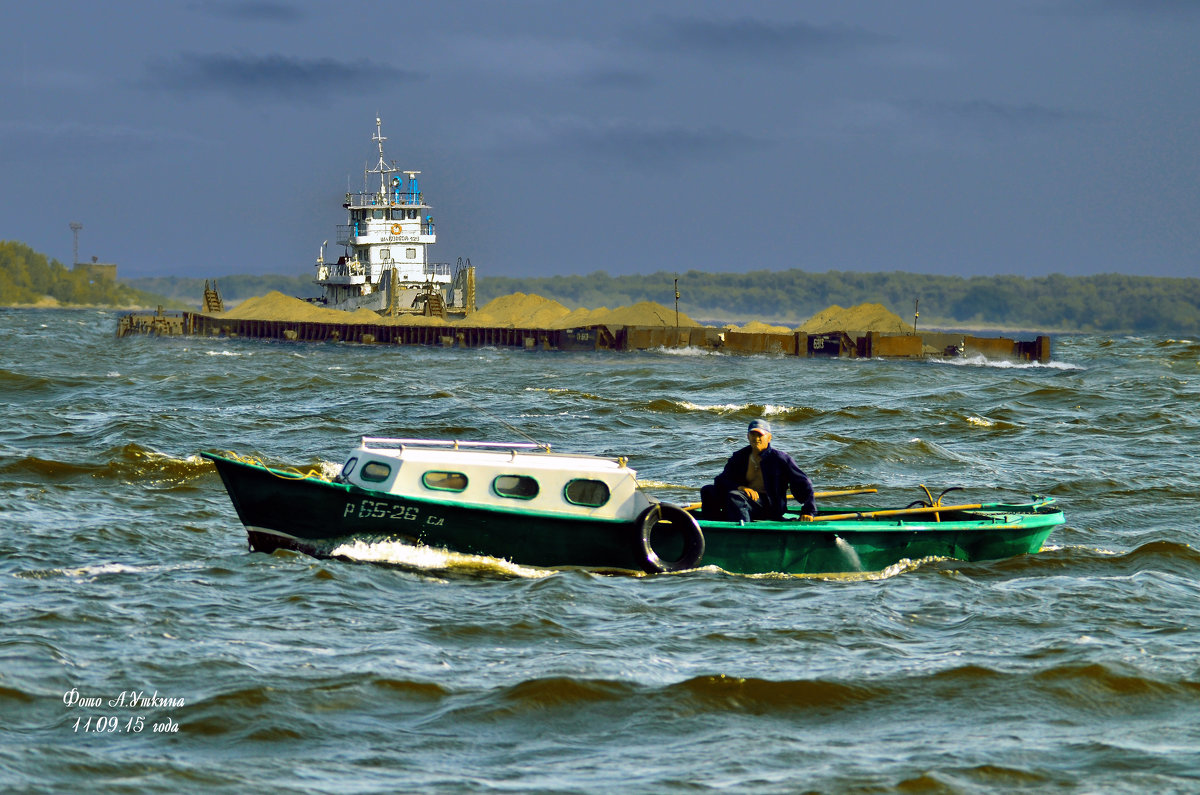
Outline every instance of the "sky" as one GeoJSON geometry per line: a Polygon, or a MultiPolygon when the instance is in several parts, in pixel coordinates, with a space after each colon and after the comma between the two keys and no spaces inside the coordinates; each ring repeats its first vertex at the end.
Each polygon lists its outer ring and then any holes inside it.
{"type": "Polygon", "coordinates": [[[376,162],[375,117],[382,118],[385,156],[400,168],[417,170],[437,225],[436,262],[469,258],[481,277],[705,271],[893,271],[966,276],[1116,273],[1200,277],[1200,0],[840,0],[836,2],[711,2],[704,0],[504,2],[292,2],[284,0],[0,0],[0,239],[18,240],[66,264],[73,262],[71,222],[80,222],[79,259],[117,263],[120,276],[310,275],[321,246],[345,222],[344,193],[363,188],[363,170],[376,162]]]}

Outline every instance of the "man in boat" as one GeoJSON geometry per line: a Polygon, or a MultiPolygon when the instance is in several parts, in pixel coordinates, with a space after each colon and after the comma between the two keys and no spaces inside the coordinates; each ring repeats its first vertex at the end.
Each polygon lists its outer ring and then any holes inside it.
{"type": "Polygon", "coordinates": [[[770,424],[761,418],[750,421],[747,433],[749,444],[732,455],[712,484],[701,488],[702,516],[706,520],[748,522],[756,519],[781,520],[787,508],[788,489],[800,504],[801,520],[810,520],[816,513],[813,487],[810,479],[787,453],[770,446],[772,436],[770,424]]]}

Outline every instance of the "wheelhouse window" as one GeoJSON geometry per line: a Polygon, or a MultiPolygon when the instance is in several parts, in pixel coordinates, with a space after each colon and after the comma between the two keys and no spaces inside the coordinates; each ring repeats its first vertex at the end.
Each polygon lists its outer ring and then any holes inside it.
{"type": "Polygon", "coordinates": [[[417,253],[415,248],[406,248],[406,255],[407,259],[413,260],[417,258],[417,253]]]}
{"type": "Polygon", "coordinates": [[[465,474],[445,471],[429,471],[422,476],[423,485],[427,488],[434,490],[456,492],[464,491],[468,483],[468,479],[465,474]]]}
{"type": "Polygon", "coordinates": [[[387,262],[391,260],[391,256],[390,249],[386,248],[381,248],[383,249],[379,249],[379,261],[383,262],[387,262]]]}
{"type": "Polygon", "coordinates": [[[373,218],[377,220],[383,220],[385,217],[385,210],[381,209],[374,209],[372,213],[373,218]]]}
{"type": "Polygon", "coordinates": [[[351,457],[344,465],[341,474],[342,478],[348,477],[353,471],[358,461],[357,457],[351,457]]]}
{"type": "Polygon", "coordinates": [[[391,220],[403,220],[405,216],[405,213],[403,209],[393,209],[391,212],[391,220]]]}
{"type": "Polygon", "coordinates": [[[376,461],[371,461],[363,465],[360,471],[360,477],[364,480],[374,482],[381,482],[387,479],[392,471],[389,465],[376,461]]]}
{"type": "Polygon", "coordinates": [[[493,490],[500,496],[512,498],[529,500],[537,496],[539,489],[537,481],[532,477],[521,475],[502,475],[495,478],[493,482],[493,490]]]}
{"type": "Polygon", "coordinates": [[[607,503],[610,497],[610,489],[603,481],[588,479],[576,479],[569,482],[564,490],[565,499],[571,504],[589,507],[600,507],[607,503]]]}

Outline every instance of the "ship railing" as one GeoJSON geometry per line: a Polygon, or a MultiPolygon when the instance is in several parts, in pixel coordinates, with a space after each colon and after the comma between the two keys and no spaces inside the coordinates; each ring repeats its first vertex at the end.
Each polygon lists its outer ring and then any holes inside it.
{"type": "Polygon", "coordinates": [[[366,269],[364,265],[360,262],[355,261],[347,263],[327,263],[319,266],[318,279],[324,279],[333,276],[358,276],[365,275],[366,269]]]}
{"type": "Polygon", "coordinates": [[[355,192],[347,193],[345,204],[349,206],[423,206],[423,193],[414,191],[390,191],[386,193],[372,192],[355,192]]]}
{"type": "MultiPolygon", "coordinates": [[[[422,266],[421,274],[427,276],[450,276],[450,265],[447,263],[428,263],[422,266]]],[[[394,268],[410,272],[413,270],[412,266],[405,261],[392,258],[380,262],[379,265],[389,268],[394,268]]]]}

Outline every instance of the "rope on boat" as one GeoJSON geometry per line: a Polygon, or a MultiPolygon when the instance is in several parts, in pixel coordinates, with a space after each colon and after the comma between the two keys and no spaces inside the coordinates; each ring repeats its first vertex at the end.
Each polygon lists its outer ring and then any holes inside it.
{"type": "Polygon", "coordinates": [[[260,467],[275,477],[286,480],[294,480],[315,479],[330,482],[331,478],[319,470],[310,468],[309,470],[302,472],[296,467],[287,467],[279,471],[269,466],[259,458],[241,455],[231,451],[223,451],[222,456],[243,464],[260,467]]]}
{"type": "Polygon", "coordinates": [[[474,411],[482,414],[494,422],[499,424],[511,432],[519,436],[545,450],[549,452],[551,444],[541,442],[519,428],[505,420],[496,416],[482,407],[465,398],[461,397],[446,388],[445,393],[454,399],[462,403],[474,411]]]}

